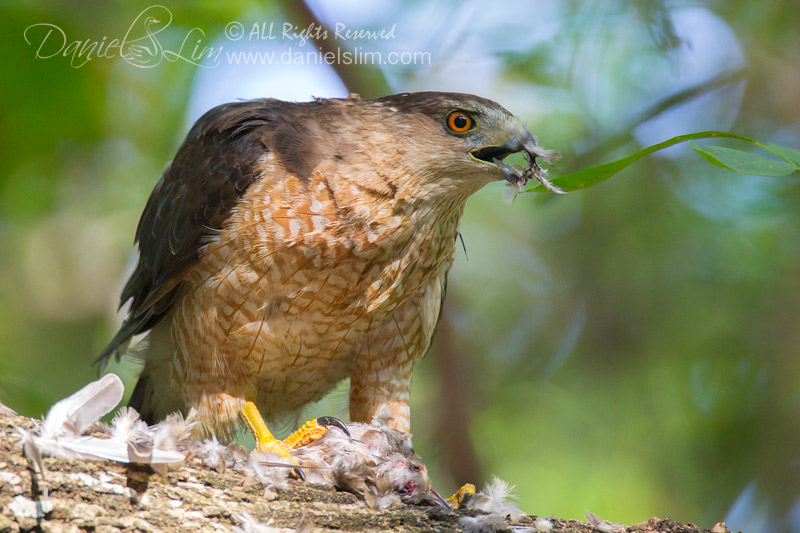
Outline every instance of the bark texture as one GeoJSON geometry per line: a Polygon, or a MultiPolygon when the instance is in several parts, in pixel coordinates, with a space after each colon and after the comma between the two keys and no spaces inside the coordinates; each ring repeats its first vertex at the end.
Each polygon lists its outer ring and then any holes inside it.
{"type": "MultiPolygon", "coordinates": [[[[192,458],[164,475],[153,473],[149,468],[115,463],[74,460],[46,457],[44,477],[29,461],[15,437],[15,426],[31,430],[34,420],[15,415],[0,404],[0,533],[21,531],[90,532],[178,531],[183,532],[229,531],[236,527],[244,531],[461,531],[472,526],[464,523],[464,517],[481,517],[478,511],[459,511],[447,512],[427,507],[405,506],[397,509],[377,510],[369,508],[357,497],[329,486],[291,481],[288,490],[277,491],[246,479],[242,474],[231,470],[219,472],[192,458]],[[241,516],[246,514],[267,527],[242,523],[241,516]]],[[[605,523],[590,524],[577,521],[551,518],[552,532],[580,532],[607,531],[690,533],[704,531],[691,524],[680,524],[668,519],[653,518],[647,522],[627,527],[605,523]]],[[[508,531],[512,525],[537,531],[537,517],[527,516],[505,529],[472,529],[472,531],[508,531]]],[[[724,526],[718,525],[712,532],[725,533],[724,526]]]]}

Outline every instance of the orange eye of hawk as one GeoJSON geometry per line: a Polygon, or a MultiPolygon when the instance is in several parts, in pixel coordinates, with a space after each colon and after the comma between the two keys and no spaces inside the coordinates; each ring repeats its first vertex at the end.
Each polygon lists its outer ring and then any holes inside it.
{"type": "Polygon", "coordinates": [[[473,118],[465,112],[456,110],[450,113],[447,118],[447,126],[453,131],[459,133],[463,133],[470,130],[475,126],[475,122],[473,118]]]}

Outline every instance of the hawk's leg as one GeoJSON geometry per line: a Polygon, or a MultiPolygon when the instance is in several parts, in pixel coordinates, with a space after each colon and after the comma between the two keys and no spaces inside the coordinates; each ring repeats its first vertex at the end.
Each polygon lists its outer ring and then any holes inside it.
{"type": "Polygon", "coordinates": [[[349,408],[351,421],[369,424],[376,423],[406,433],[410,433],[410,413],[409,402],[413,361],[381,360],[374,362],[364,358],[354,360],[351,375],[350,400],[349,408]]]}
{"type": "Polygon", "coordinates": [[[323,417],[314,419],[307,422],[284,440],[280,440],[272,435],[253,401],[247,401],[242,409],[242,417],[256,440],[256,448],[261,451],[269,451],[289,460],[296,465],[296,460],[288,453],[294,449],[304,446],[324,436],[328,426],[336,426],[349,436],[349,432],[346,426],[336,418],[330,417],[323,417]]]}

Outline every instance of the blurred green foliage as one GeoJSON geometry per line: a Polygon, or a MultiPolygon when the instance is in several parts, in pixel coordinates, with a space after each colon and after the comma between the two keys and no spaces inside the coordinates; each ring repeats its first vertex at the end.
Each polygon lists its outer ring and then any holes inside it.
{"type": "MultiPolygon", "coordinates": [[[[634,523],[659,514],[709,527],[723,518],[743,489],[756,480],[774,516],[787,512],[800,495],[800,476],[796,461],[800,439],[800,330],[795,321],[800,294],[800,186],[796,179],[739,176],[713,167],[686,148],[667,157],[647,157],[605,183],[540,205],[532,195],[520,195],[511,207],[502,203],[500,186],[489,186],[469,202],[462,226],[468,258],[459,251],[451,277],[442,336],[417,371],[412,398],[412,425],[418,450],[429,464],[437,488],[443,493],[465,481],[451,463],[469,462],[468,455],[445,445],[450,421],[466,419],[470,447],[479,458],[470,471],[497,475],[517,485],[522,507],[532,514],[580,518],[586,508],[613,521],[634,523]]],[[[90,3],[12,0],[3,4],[0,41],[5,67],[0,93],[0,313],[0,400],[25,415],[36,416],[95,377],[92,360],[120,323],[115,311],[118,294],[135,258],[131,239],[148,194],[188,129],[187,106],[199,71],[187,62],[166,62],[153,69],[136,68],[118,59],[95,60],[75,69],[63,58],[39,59],[22,35],[26,27],[43,21],[59,25],[72,39],[122,35],[147,2],[90,3]]],[[[512,2],[488,12],[479,2],[443,2],[432,8],[423,2],[393,3],[364,27],[398,24],[399,42],[435,51],[432,66],[384,68],[381,72],[393,90],[443,89],[482,93],[524,117],[545,146],[563,151],[558,173],[621,157],[640,148],[634,137],[648,108],[659,117],[682,102],[662,106],[666,81],[681,73],[673,55],[684,46],[670,15],[687,6],[654,0],[632,2],[512,2]]],[[[800,7],[790,0],[768,3],[707,1],[688,6],[712,14],[736,37],[746,62],[744,93],[708,92],[721,123],[706,126],[795,147],[800,143],[800,46],[796,28],[800,7]]],[[[250,2],[179,2],[169,5],[176,34],[198,26],[217,39],[230,20],[285,20],[300,16],[293,8],[250,2]]],[[[340,415],[346,394],[340,390],[310,412],[340,415]]],[[[136,363],[127,361],[115,366],[131,389],[136,363]]],[[[692,130],[658,132],[659,140],[692,130]]],[[[315,10],[336,18],[336,7],[315,10]]],[[[310,91],[303,86],[296,99],[307,100],[310,91]]]]}

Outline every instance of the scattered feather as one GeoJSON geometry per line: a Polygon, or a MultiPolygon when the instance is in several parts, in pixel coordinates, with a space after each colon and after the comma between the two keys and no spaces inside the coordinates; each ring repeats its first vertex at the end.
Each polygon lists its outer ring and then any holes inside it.
{"type": "Polygon", "coordinates": [[[263,484],[270,488],[281,489],[288,489],[288,476],[292,469],[296,467],[277,455],[269,452],[254,450],[250,455],[249,467],[246,472],[263,484]]]}
{"type": "Polygon", "coordinates": [[[228,457],[231,451],[228,447],[222,444],[217,439],[215,435],[206,440],[201,444],[200,448],[196,450],[195,454],[200,459],[209,467],[221,472],[226,471],[228,457]]]}
{"type": "MultiPolygon", "coordinates": [[[[230,465],[235,471],[244,473],[250,468],[251,462],[250,451],[242,445],[238,443],[232,443],[227,446],[231,453],[231,463],[230,465]]],[[[252,477],[255,477],[254,473],[252,477]]]]}
{"type": "Polygon", "coordinates": [[[101,435],[109,437],[111,432],[111,426],[108,424],[99,420],[91,425],[86,431],[85,433],[92,434],[92,436],[96,436],[101,435]]]}
{"type": "Polygon", "coordinates": [[[617,523],[611,523],[610,521],[602,519],[597,515],[586,510],[585,513],[588,523],[595,529],[604,533],[616,533],[625,531],[628,527],[623,524],[617,523]]]}
{"type": "MultiPolygon", "coordinates": [[[[17,440],[22,445],[24,454],[28,459],[31,471],[31,492],[39,495],[34,503],[35,514],[34,518],[41,518],[53,509],[53,505],[48,496],[48,489],[45,477],[45,469],[41,451],[39,447],[36,443],[32,434],[26,430],[14,424],[17,440]],[[37,470],[39,475],[37,480],[37,470]]],[[[20,500],[19,504],[24,507],[28,505],[20,500]]]]}
{"type": "Polygon", "coordinates": [[[271,526],[272,519],[269,519],[265,524],[246,512],[232,515],[235,519],[242,523],[242,527],[234,526],[230,529],[237,533],[278,533],[284,530],[282,529],[271,526]]]}
{"type": "Polygon", "coordinates": [[[115,374],[108,374],[54,405],[29,437],[20,440],[26,451],[32,447],[44,454],[71,459],[100,460],[111,460],[124,463],[168,464],[182,461],[186,456],[175,449],[176,439],[188,436],[189,423],[181,418],[168,419],[164,426],[149,427],[139,418],[139,414],[130,407],[122,407],[109,428],[97,425],[99,418],[111,411],[122,398],[124,387],[120,379],[115,374]],[[83,435],[87,430],[99,428],[110,438],[102,438],[83,435]],[[153,445],[158,437],[160,448],[153,445]]]}
{"type": "Polygon", "coordinates": [[[162,451],[170,451],[175,450],[190,439],[193,431],[199,424],[196,410],[192,409],[186,418],[178,412],[168,415],[167,418],[158,424],[153,429],[153,444],[154,448],[162,451]]]}
{"type": "Polygon", "coordinates": [[[394,419],[394,415],[391,410],[387,405],[382,405],[373,417],[371,421],[371,425],[381,427],[388,427],[393,420],[394,419]]]}
{"type": "Polygon", "coordinates": [[[45,470],[41,451],[35,440],[35,437],[27,430],[18,426],[14,425],[15,431],[15,436],[19,445],[23,447],[23,453],[44,478],[45,470]]]}
{"type": "MultiPolygon", "coordinates": [[[[532,154],[541,159],[549,163],[551,163],[561,157],[561,154],[556,150],[543,148],[537,144],[537,146],[532,150],[532,154]]],[[[538,144],[538,139],[536,139],[536,140],[538,144]]]]}
{"type": "Polygon", "coordinates": [[[139,413],[133,408],[128,406],[121,407],[112,421],[110,439],[126,443],[140,438],[149,431],[146,423],[140,419],[139,413]]]}
{"type": "Polygon", "coordinates": [[[519,193],[521,192],[519,187],[511,184],[512,183],[507,183],[502,190],[502,199],[507,205],[511,205],[514,201],[519,193]]]}
{"type": "Polygon", "coordinates": [[[476,494],[467,502],[466,508],[480,510],[489,513],[494,513],[504,517],[508,516],[514,522],[528,515],[514,503],[508,500],[517,499],[512,493],[515,487],[509,484],[496,476],[494,476],[490,484],[481,491],[476,494]]]}
{"type": "Polygon", "coordinates": [[[55,438],[67,434],[79,436],[96,421],[109,412],[121,401],[124,391],[124,386],[119,377],[114,374],[107,374],[100,379],[87,385],[75,393],[53,405],[44,419],[41,426],[41,436],[48,438],[55,438]]]}
{"type": "Polygon", "coordinates": [[[459,519],[458,525],[463,528],[464,533],[493,533],[501,531],[510,531],[511,527],[500,514],[488,514],[475,517],[465,516],[459,519]]]}
{"type": "Polygon", "coordinates": [[[546,533],[551,531],[553,527],[553,523],[550,519],[542,517],[538,517],[534,523],[534,529],[541,533],[546,533]]]}

